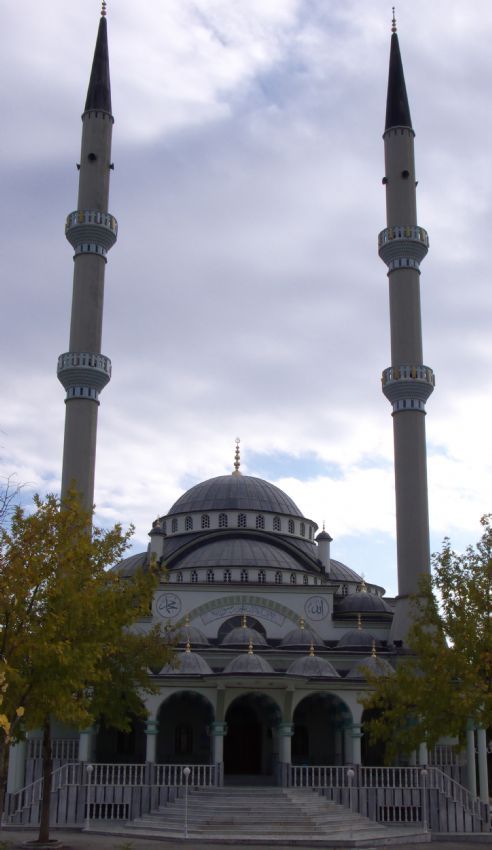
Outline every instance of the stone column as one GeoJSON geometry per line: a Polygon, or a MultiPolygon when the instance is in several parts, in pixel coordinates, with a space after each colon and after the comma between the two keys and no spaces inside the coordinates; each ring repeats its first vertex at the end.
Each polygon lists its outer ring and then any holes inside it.
{"type": "Polygon", "coordinates": [[[15,793],[22,789],[25,785],[25,773],[27,749],[27,741],[22,741],[10,746],[8,767],[7,788],[7,793],[15,793]]]}
{"type": "Polygon", "coordinates": [[[467,770],[467,783],[469,791],[473,796],[477,796],[476,770],[475,761],[475,735],[474,726],[470,720],[467,725],[466,736],[466,748],[467,770]]]}
{"type": "Polygon", "coordinates": [[[352,763],[355,765],[361,765],[361,741],[363,734],[361,724],[353,723],[351,728],[352,748],[352,763]]]}
{"type": "Polygon", "coordinates": [[[156,753],[157,737],[159,729],[158,722],[157,720],[148,718],[145,725],[146,743],[146,760],[147,764],[154,764],[156,760],[156,753]]]}
{"type": "Polygon", "coordinates": [[[95,736],[97,731],[96,727],[92,726],[82,731],[79,737],[79,752],[78,761],[88,763],[94,761],[95,755],[95,736]]]}
{"type": "Polygon", "coordinates": [[[291,740],[294,733],[294,724],[290,723],[280,723],[276,729],[279,741],[280,782],[283,787],[290,785],[290,768],[292,760],[291,757],[291,740]]]}
{"type": "Polygon", "coordinates": [[[477,728],[477,735],[478,766],[479,782],[479,789],[481,801],[487,804],[489,803],[488,776],[487,751],[486,736],[486,730],[483,728],[477,728]]]}
{"type": "Polygon", "coordinates": [[[213,749],[212,756],[212,760],[216,768],[218,774],[217,779],[217,785],[223,786],[223,749],[224,737],[227,733],[227,723],[220,721],[216,721],[211,724],[210,730],[210,734],[212,738],[212,745],[213,749]]]}
{"type": "Polygon", "coordinates": [[[428,751],[427,744],[423,741],[419,746],[418,756],[419,766],[426,766],[428,763],[428,751]]]}

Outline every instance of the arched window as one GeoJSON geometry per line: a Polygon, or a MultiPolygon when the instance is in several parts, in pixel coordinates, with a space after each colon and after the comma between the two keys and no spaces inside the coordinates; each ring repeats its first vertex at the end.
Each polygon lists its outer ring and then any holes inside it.
{"type": "Polygon", "coordinates": [[[302,522],[300,524],[300,535],[304,537],[305,535],[305,524],[306,523],[302,522]]]}
{"type": "Polygon", "coordinates": [[[313,530],[311,526],[310,525],[308,529],[309,533],[309,539],[312,539],[313,530]]]}
{"type": "Polygon", "coordinates": [[[240,580],[242,583],[246,583],[249,581],[249,577],[248,572],[247,570],[243,569],[240,574],[240,580]]]}
{"type": "Polygon", "coordinates": [[[293,520],[289,520],[288,525],[288,529],[289,533],[294,534],[295,530],[294,522],[293,520]]]}
{"type": "Polygon", "coordinates": [[[228,519],[227,514],[223,513],[220,513],[218,518],[218,522],[219,528],[227,528],[228,526],[228,519]]]}
{"type": "Polygon", "coordinates": [[[281,531],[281,522],[280,517],[276,516],[273,519],[273,530],[276,531],[281,531]]]}
{"type": "Polygon", "coordinates": [[[295,573],[291,573],[290,578],[290,583],[292,584],[296,584],[297,582],[297,577],[295,573]]]}
{"type": "Polygon", "coordinates": [[[173,518],[172,523],[172,532],[176,532],[178,528],[178,522],[177,518],[173,518]]]}
{"type": "Polygon", "coordinates": [[[201,528],[204,529],[208,529],[210,526],[210,516],[207,514],[203,514],[201,517],[201,528]]]}
{"type": "Polygon", "coordinates": [[[210,568],[207,572],[207,582],[209,583],[213,583],[214,581],[215,576],[214,575],[214,571],[211,569],[210,568]]]}
{"type": "Polygon", "coordinates": [[[259,570],[258,575],[258,582],[261,583],[266,583],[266,575],[264,570],[259,570]]]}
{"type": "Polygon", "coordinates": [[[345,583],[342,587],[342,595],[344,596],[348,595],[348,587],[345,583]]]}
{"type": "Polygon", "coordinates": [[[275,574],[275,584],[281,584],[282,582],[282,573],[279,571],[278,570],[275,574]]]}
{"type": "Polygon", "coordinates": [[[226,583],[231,583],[231,572],[229,569],[226,569],[225,571],[224,569],[223,580],[226,583]]]}
{"type": "Polygon", "coordinates": [[[167,525],[165,519],[163,522],[162,520],[161,528],[164,534],[166,533],[167,529],[167,525]]]}
{"type": "Polygon", "coordinates": [[[264,529],[265,527],[265,519],[263,515],[257,515],[256,518],[256,529],[264,529]]]}
{"type": "Polygon", "coordinates": [[[238,521],[237,523],[239,528],[246,528],[247,526],[247,519],[246,514],[242,513],[238,514],[238,521]]]}
{"type": "Polygon", "coordinates": [[[185,530],[192,530],[193,528],[193,520],[191,516],[187,516],[185,519],[185,530]]]}
{"type": "Polygon", "coordinates": [[[181,572],[178,572],[177,577],[177,581],[178,583],[182,583],[183,581],[183,576],[181,572]]]}
{"type": "Polygon", "coordinates": [[[306,573],[303,577],[303,581],[304,585],[307,585],[308,583],[308,576],[306,573]]]}
{"type": "Polygon", "coordinates": [[[196,570],[193,570],[191,574],[191,582],[193,583],[197,583],[198,581],[198,574],[196,570]]]}

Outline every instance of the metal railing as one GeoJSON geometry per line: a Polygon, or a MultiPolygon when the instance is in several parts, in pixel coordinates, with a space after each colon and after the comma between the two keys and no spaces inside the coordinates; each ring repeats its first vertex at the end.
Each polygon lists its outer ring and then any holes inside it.
{"type": "Polygon", "coordinates": [[[197,787],[211,787],[216,785],[217,773],[215,765],[207,764],[190,765],[162,764],[154,764],[152,771],[152,784],[160,786],[183,786],[187,785],[197,787]],[[187,777],[183,774],[186,767],[191,771],[187,777]]]}

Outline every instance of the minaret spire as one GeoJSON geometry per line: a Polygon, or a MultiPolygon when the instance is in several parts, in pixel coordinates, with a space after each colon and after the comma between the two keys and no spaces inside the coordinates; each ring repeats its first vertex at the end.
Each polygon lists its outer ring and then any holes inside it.
{"type": "Polygon", "coordinates": [[[417,224],[414,138],[395,21],[393,12],[385,130],[383,137],[385,150],[385,174],[387,226],[379,235],[379,254],[388,267],[390,303],[391,351],[391,366],[384,370],[382,378],[383,392],[392,405],[394,440],[398,575],[398,593],[391,635],[393,640],[405,641],[410,623],[410,596],[418,593],[420,576],[430,574],[430,558],[425,427],[425,404],[434,387],[434,372],[423,363],[420,305],[420,263],[428,252],[428,233],[417,224]]]}
{"type": "Polygon", "coordinates": [[[78,208],[67,217],[65,232],[68,240],[74,249],[74,272],[69,351],[59,356],[57,376],[67,391],[62,480],[62,497],[73,487],[80,493],[84,505],[88,510],[92,509],[94,494],[94,481],[99,393],[111,378],[111,361],[101,353],[104,283],[107,254],[117,238],[117,221],[108,211],[112,129],[114,119],[111,113],[111,102],[106,7],[103,2],[84,113],[79,174],[78,208]]]}

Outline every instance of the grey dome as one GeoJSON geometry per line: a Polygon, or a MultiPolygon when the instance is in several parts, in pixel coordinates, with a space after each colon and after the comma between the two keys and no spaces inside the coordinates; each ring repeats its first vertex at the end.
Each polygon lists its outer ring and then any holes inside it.
{"type": "Polygon", "coordinates": [[[293,501],[281,490],[265,480],[249,476],[230,474],[213,478],[196,485],[183,494],[174,504],[168,514],[189,513],[196,511],[231,510],[250,510],[271,512],[292,515],[298,517],[303,516],[293,501]]]}
{"type": "Polygon", "coordinates": [[[307,655],[293,661],[287,670],[287,674],[304,676],[312,678],[328,677],[326,678],[339,677],[338,673],[329,661],[318,656],[314,655],[307,655]]]}
{"type": "Polygon", "coordinates": [[[359,649],[357,650],[371,649],[374,641],[376,646],[380,645],[380,642],[376,640],[374,636],[365,629],[351,629],[344,634],[338,643],[337,648],[342,649],[359,649]]]}
{"type": "Polygon", "coordinates": [[[252,652],[244,652],[232,659],[223,671],[226,674],[242,674],[273,673],[274,671],[268,661],[261,656],[257,655],[252,652]]]}
{"type": "Polygon", "coordinates": [[[293,647],[309,648],[311,644],[315,647],[324,647],[324,642],[312,628],[298,626],[290,631],[280,642],[280,647],[293,647]]]}
{"type": "Polygon", "coordinates": [[[267,542],[249,539],[245,538],[235,538],[216,540],[208,543],[204,543],[193,550],[185,554],[183,558],[173,565],[173,569],[194,569],[199,567],[214,568],[245,567],[297,570],[302,569],[302,565],[292,555],[271,543],[267,542]]]}
{"type": "Polygon", "coordinates": [[[221,643],[222,646],[248,646],[250,642],[255,646],[268,646],[267,642],[264,636],[256,630],[250,627],[237,626],[225,635],[221,643]]]}
{"type": "Polygon", "coordinates": [[[179,627],[178,633],[178,644],[181,645],[189,642],[193,647],[198,646],[210,646],[209,642],[206,636],[197,628],[186,622],[183,626],[179,627]]]}
{"type": "Polygon", "coordinates": [[[337,603],[336,610],[337,613],[391,613],[391,609],[383,599],[379,596],[374,594],[370,594],[366,592],[359,592],[345,596],[340,602],[337,603]]]}
{"type": "Polygon", "coordinates": [[[204,675],[211,674],[212,670],[205,659],[197,653],[188,650],[177,654],[176,659],[176,667],[168,664],[162,669],[160,675],[204,675]]]}
{"type": "Polygon", "coordinates": [[[370,655],[357,663],[349,672],[346,677],[346,679],[366,679],[366,671],[373,675],[386,677],[394,674],[394,669],[386,660],[381,658],[376,655],[370,655]]]}
{"type": "Polygon", "coordinates": [[[360,582],[362,577],[349,567],[343,563],[332,558],[330,558],[330,567],[329,578],[346,582],[360,582]]]}
{"type": "Polygon", "coordinates": [[[124,577],[129,577],[133,575],[145,565],[147,561],[147,552],[142,552],[130,556],[117,563],[112,569],[112,571],[124,577]]]}

